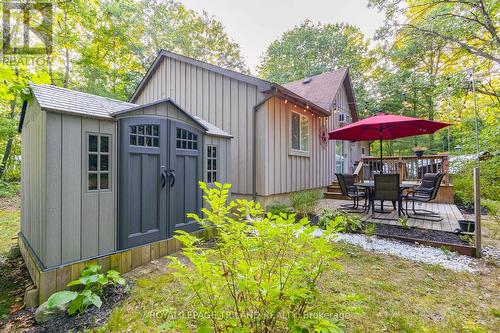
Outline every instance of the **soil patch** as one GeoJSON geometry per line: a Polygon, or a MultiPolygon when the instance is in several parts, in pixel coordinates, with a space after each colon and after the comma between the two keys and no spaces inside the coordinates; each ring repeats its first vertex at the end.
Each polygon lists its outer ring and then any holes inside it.
{"type": "Polygon", "coordinates": [[[410,227],[406,229],[400,226],[376,223],[376,234],[380,234],[389,236],[393,236],[409,238],[429,241],[453,244],[458,245],[470,245],[467,243],[460,239],[459,235],[454,233],[436,230],[423,229],[419,228],[410,227]]]}
{"type": "Polygon", "coordinates": [[[5,327],[6,331],[22,330],[24,332],[36,333],[45,332],[76,332],[103,325],[107,320],[113,308],[120,304],[121,301],[128,297],[128,287],[117,286],[117,287],[110,286],[105,288],[101,297],[103,303],[100,309],[93,306],[89,307],[85,313],[71,317],[67,315],[66,316],[54,319],[39,325],[35,324],[34,317],[35,309],[26,309],[17,312],[10,317],[5,327]]]}
{"type": "Polygon", "coordinates": [[[0,256],[0,327],[1,329],[4,322],[3,318],[22,308],[25,289],[32,284],[29,274],[22,258],[22,257],[11,260],[4,256],[0,256]]]}
{"type": "Polygon", "coordinates": [[[16,195],[9,197],[0,197],[0,210],[7,211],[15,211],[20,209],[20,203],[21,201],[20,194],[16,194],[16,195]]]}

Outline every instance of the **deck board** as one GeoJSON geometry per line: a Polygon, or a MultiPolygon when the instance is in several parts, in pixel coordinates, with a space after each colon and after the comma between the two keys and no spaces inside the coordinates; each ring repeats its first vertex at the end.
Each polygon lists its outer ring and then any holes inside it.
{"type": "MultiPolygon", "coordinates": [[[[415,209],[424,209],[433,211],[439,213],[443,219],[442,221],[430,221],[411,218],[407,221],[410,227],[414,227],[452,232],[459,227],[458,222],[459,219],[463,219],[463,215],[454,204],[436,203],[415,203],[415,209]]],[[[392,211],[386,214],[376,213],[372,216],[371,212],[362,214],[358,213],[363,221],[368,222],[381,223],[393,225],[399,225],[397,211],[393,209],[392,204],[386,202],[383,208],[387,210],[391,209],[392,211]]],[[[349,204],[351,201],[332,199],[321,199],[317,210],[319,214],[324,209],[339,209],[341,205],[349,204]]]]}

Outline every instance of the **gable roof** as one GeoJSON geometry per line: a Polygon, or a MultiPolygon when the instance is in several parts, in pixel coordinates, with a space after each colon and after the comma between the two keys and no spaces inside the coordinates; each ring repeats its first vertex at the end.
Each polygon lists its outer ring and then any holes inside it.
{"type": "Polygon", "coordinates": [[[31,83],[29,85],[34,95],[42,109],[67,113],[71,113],[98,118],[107,119],[111,119],[111,113],[137,106],[135,104],[95,95],[50,85],[42,85],[31,83]]]}
{"type": "MultiPolygon", "coordinates": [[[[129,112],[152,105],[166,102],[170,103],[203,128],[207,135],[231,138],[233,136],[212,124],[197,117],[193,116],[186,112],[170,98],[145,105],[139,105],[122,101],[72,90],[51,85],[42,85],[31,83],[29,85],[33,93],[41,108],[46,111],[52,111],[108,120],[113,120],[115,116],[121,114],[129,112]]],[[[21,133],[27,103],[24,102],[18,129],[21,133]]]]}
{"type": "Polygon", "coordinates": [[[356,105],[352,88],[352,84],[350,80],[348,67],[344,67],[333,71],[320,74],[300,80],[287,83],[282,85],[284,87],[296,94],[308,100],[326,110],[331,110],[334,105],[335,98],[339,89],[342,85],[345,87],[349,103],[350,111],[353,119],[357,120],[357,112],[356,105]]]}
{"type": "Polygon", "coordinates": [[[162,61],[167,57],[209,70],[235,79],[244,82],[255,85],[262,91],[269,90],[271,83],[265,80],[260,79],[256,77],[231,70],[199,60],[165,50],[161,50],[137,87],[130,99],[130,102],[134,102],[143,90],[162,61]]]}

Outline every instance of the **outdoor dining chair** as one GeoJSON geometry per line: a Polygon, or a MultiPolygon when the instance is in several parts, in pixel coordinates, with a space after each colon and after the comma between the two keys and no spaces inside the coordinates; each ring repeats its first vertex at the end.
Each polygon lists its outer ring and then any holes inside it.
{"type": "Polygon", "coordinates": [[[415,208],[415,202],[429,202],[435,199],[439,190],[444,174],[440,173],[427,173],[423,176],[421,184],[417,186],[412,189],[406,194],[403,197],[406,201],[405,211],[408,216],[412,218],[425,220],[436,221],[440,221],[443,219],[439,214],[429,210],[415,208]],[[413,215],[409,215],[408,204],[410,200],[412,203],[412,209],[413,215]]]}
{"type": "Polygon", "coordinates": [[[336,173],[337,180],[338,180],[341,191],[343,195],[353,199],[353,205],[342,205],[341,208],[350,210],[350,212],[359,212],[359,203],[360,199],[364,199],[364,203],[361,212],[365,212],[369,209],[368,200],[368,193],[365,191],[359,189],[354,185],[355,181],[355,176],[351,174],[336,173]]]}
{"type": "Polygon", "coordinates": [[[372,214],[376,213],[375,212],[375,201],[381,201],[381,208],[383,201],[390,201],[398,203],[398,215],[401,216],[402,203],[401,199],[400,180],[400,174],[374,174],[374,188],[371,201],[372,209],[372,214]]]}

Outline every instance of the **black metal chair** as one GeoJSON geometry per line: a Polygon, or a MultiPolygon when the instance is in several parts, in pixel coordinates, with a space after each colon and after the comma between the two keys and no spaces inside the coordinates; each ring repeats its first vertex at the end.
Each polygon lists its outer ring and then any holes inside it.
{"type": "Polygon", "coordinates": [[[374,187],[371,200],[372,210],[372,216],[375,212],[375,200],[381,201],[381,207],[383,210],[383,201],[390,201],[398,203],[398,215],[400,216],[402,212],[402,203],[400,187],[400,174],[374,174],[374,187]]]}
{"type": "Polygon", "coordinates": [[[402,197],[406,200],[406,205],[405,209],[408,216],[412,218],[425,220],[436,221],[440,221],[443,219],[439,214],[429,210],[421,209],[415,209],[415,202],[429,202],[435,199],[439,190],[444,174],[440,173],[426,173],[423,177],[421,184],[413,188],[406,194],[402,197]],[[412,209],[413,215],[409,215],[408,204],[410,200],[412,203],[412,209]]]}
{"type": "Polygon", "coordinates": [[[368,201],[368,193],[362,190],[360,190],[354,185],[355,181],[355,176],[351,174],[346,174],[336,173],[337,180],[338,180],[341,191],[343,195],[353,199],[353,203],[351,207],[351,205],[341,205],[341,209],[348,209],[352,212],[359,212],[359,200],[364,198],[364,203],[362,207],[362,212],[364,212],[369,208],[368,201]]]}

